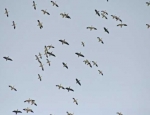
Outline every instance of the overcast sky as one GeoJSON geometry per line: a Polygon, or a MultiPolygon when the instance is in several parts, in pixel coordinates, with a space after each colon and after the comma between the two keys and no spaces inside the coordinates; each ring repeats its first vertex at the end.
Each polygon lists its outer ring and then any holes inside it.
{"type": "Polygon", "coordinates": [[[0,0],[0,57],[1,55],[0,64],[0,113],[4,115],[16,115],[11,111],[18,109],[23,112],[21,115],[27,114],[23,109],[27,107],[33,109],[34,113],[28,113],[28,114],[43,115],[47,115],[51,114],[56,115],[67,115],[67,111],[76,115],[116,115],[116,112],[121,112],[125,115],[150,115],[150,33],[150,29],[147,28],[146,24],[150,24],[150,6],[146,5],[147,0],[109,0],[109,3],[105,0],[58,0],[56,1],[59,7],[53,6],[50,0],[34,0],[37,5],[37,11],[32,6],[34,1],[28,0],[0,0]],[[52,62],[50,67],[46,62],[46,56],[44,55],[44,46],[52,45],[56,48],[48,50],[53,52],[57,57],[47,57],[52,62]],[[122,28],[115,26],[121,22],[112,19],[111,15],[119,16],[127,26],[122,28]],[[95,8],[99,11],[106,10],[108,13],[107,20],[96,15],[95,8]],[[38,66],[40,65],[35,57],[39,52],[43,55],[41,61],[44,65],[44,71],[38,66]],[[97,62],[98,67],[94,66],[91,68],[82,61],[86,59],[97,62]],[[61,84],[65,87],[71,87],[75,92],[69,92],[66,90],[58,89],[55,85],[61,84]],[[23,102],[28,98],[34,99],[38,105],[36,106],[23,102]],[[71,19],[62,18],[59,13],[69,13],[71,19]],[[63,45],[58,41],[61,39],[65,39],[70,45],[63,45]],[[91,31],[85,28],[92,25],[98,29],[91,31]],[[5,61],[4,56],[8,56],[13,59],[13,62],[5,61]],[[37,26],[38,24],[37,20],[40,20],[43,24],[43,28],[41,29],[37,26]],[[50,15],[44,15],[41,10],[46,8],[50,15]],[[73,97],[78,99],[79,106],[73,103],[73,97]],[[62,61],[68,64],[69,69],[63,68],[62,61]],[[13,91],[8,87],[10,85],[15,86],[17,92],[13,91]],[[85,57],[79,57],[74,53],[81,52],[85,57]],[[104,44],[102,44],[98,41],[97,37],[103,38],[104,44]],[[104,32],[103,26],[109,29],[110,34],[104,32]],[[78,78],[81,82],[81,86],[77,85],[75,79],[78,78]],[[5,8],[7,8],[9,12],[9,18],[5,14],[5,8]],[[13,28],[12,21],[15,21],[16,25],[16,29],[13,28]],[[103,76],[99,74],[98,70],[102,70],[104,75],[103,76]],[[38,78],[39,73],[42,77],[41,83],[38,78]],[[85,44],[84,48],[81,44],[82,40],[85,44]]]}

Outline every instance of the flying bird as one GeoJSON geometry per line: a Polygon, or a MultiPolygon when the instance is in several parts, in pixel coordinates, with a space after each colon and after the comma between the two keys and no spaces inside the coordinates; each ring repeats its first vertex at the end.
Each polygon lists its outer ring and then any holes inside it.
{"type": "Polygon", "coordinates": [[[149,6],[150,4],[150,2],[146,2],[147,6],[149,6]]]}
{"type": "Polygon", "coordinates": [[[88,64],[89,61],[87,59],[83,61],[85,64],[88,64]]]}
{"type": "Polygon", "coordinates": [[[103,18],[107,19],[107,18],[104,13],[101,13],[102,17],[103,18]]]}
{"type": "Polygon", "coordinates": [[[109,34],[108,28],[107,30],[104,26],[104,31],[108,33],[109,34]]]}
{"type": "Polygon", "coordinates": [[[62,40],[58,40],[63,43],[61,44],[63,45],[64,44],[69,45],[69,43],[64,40],[66,39],[62,40]]]}
{"type": "Polygon", "coordinates": [[[103,38],[97,37],[99,42],[101,42],[103,45],[104,43],[102,39],[103,38]]]}
{"type": "Polygon", "coordinates": [[[80,85],[81,87],[80,79],[79,81],[76,77],[76,83],[80,85]]]}
{"type": "Polygon", "coordinates": [[[63,17],[61,18],[66,18],[66,14],[65,13],[61,13],[59,14],[63,17]]]}
{"type": "Polygon", "coordinates": [[[30,97],[29,99],[28,99],[23,102],[27,102],[30,103],[31,101],[30,97]]]}
{"type": "Polygon", "coordinates": [[[36,5],[34,0],[33,2],[33,6],[36,11],[36,7],[37,3],[36,5]]]}
{"type": "Polygon", "coordinates": [[[49,65],[50,67],[50,62],[47,58],[47,62],[49,65]]]}
{"type": "Polygon", "coordinates": [[[8,61],[13,61],[10,57],[9,59],[9,55],[8,57],[2,57],[5,59],[7,60],[5,61],[10,60],[8,61]]]}
{"type": "Polygon", "coordinates": [[[114,20],[115,18],[116,20],[117,16],[113,15],[111,15],[114,20]]]}
{"type": "Polygon", "coordinates": [[[67,115],[73,115],[71,112],[70,114],[67,110],[67,113],[66,111],[67,115]]]}
{"type": "Polygon", "coordinates": [[[52,52],[48,52],[46,53],[52,56],[56,57],[52,52]]]}
{"type": "Polygon", "coordinates": [[[36,21],[38,21],[38,25],[36,25],[40,27],[41,30],[43,28],[43,24],[38,20],[36,21]]]}
{"type": "Polygon", "coordinates": [[[36,59],[36,61],[37,59],[40,64],[41,62],[38,56],[36,55],[35,54],[36,59]]]}
{"type": "Polygon", "coordinates": [[[99,11],[95,9],[96,14],[99,16],[100,16],[100,15],[99,11]]]}
{"type": "Polygon", "coordinates": [[[68,70],[68,67],[66,63],[62,62],[63,66],[67,68],[68,70]]]}
{"type": "Polygon", "coordinates": [[[98,29],[92,26],[90,26],[86,28],[91,30],[89,31],[93,30],[97,30],[98,29]]]}
{"type": "Polygon", "coordinates": [[[120,19],[121,18],[116,16],[115,20],[116,19],[117,22],[119,20],[121,22],[123,21],[120,19]]]}
{"type": "Polygon", "coordinates": [[[38,56],[42,59],[42,54],[40,52],[38,56]]]}
{"type": "Polygon", "coordinates": [[[43,68],[44,63],[43,65],[41,62],[39,67],[41,67],[44,72],[44,66],[43,68]]]}
{"type": "Polygon", "coordinates": [[[90,62],[88,61],[87,65],[89,65],[92,69],[92,66],[90,62]]]}
{"type": "Polygon", "coordinates": [[[17,91],[16,87],[15,89],[14,86],[9,85],[9,86],[11,89],[12,90],[17,91]]]}
{"type": "Polygon", "coordinates": [[[66,16],[65,17],[70,19],[72,18],[68,15],[70,14],[65,14],[66,16]]]}
{"type": "Polygon", "coordinates": [[[16,26],[16,25],[14,21],[13,20],[13,25],[12,25],[14,28],[15,30],[16,26]]]}
{"type": "Polygon", "coordinates": [[[56,85],[56,88],[57,86],[59,90],[60,88],[65,89],[61,84],[60,85],[56,85]]]}
{"type": "Polygon", "coordinates": [[[17,109],[18,110],[11,111],[17,114],[16,115],[18,114],[16,113],[23,113],[17,109]]]}
{"type": "Polygon", "coordinates": [[[82,55],[81,52],[79,54],[78,52],[74,54],[78,55],[79,58],[79,56],[84,57],[83,53],[82,55]]]}
{"type": "Polygon", "coordinates": [[[119,26],[122,28],[122,26],[127,26],[127,24],[121,24],[123,23],[116,25],[119,26]]]}
{"type": "Polygon", "coordinates": [[[146,24],[148,29],[149,27],[150,29],[150,24],[146,24]]]}
{"type": "Polygon", "coordinates": [[[116,114],[120,115],[124,115],[120,112],[117,112],[116,114]]]}
{"type": "Polygon", "coordinates": [[[8,11],[6,7],[5,9],[5,13],[7,17],[9,16],[8,13],[8,11]]]}
{"type": "Polygon", "coordinates": [[[84,42],[81,42],[82,46],[84,47],[85,46],[84,42]]]}
{"type": "Polygon", "coordinates": [[[103,75],[103,72],[101,70],[97,70],[99,71],[99,74],[103,75]]]}
{"type": "Polygon", "coordinates": [[[96,65],[94,66],[98,67],[97,63],[94,61],[92,61],[93,65],[96,65]]]}
{"type": "Polygon", "coordinates": [[[41,81],[42,81],[42,77],[39,73],[38,75],[38,79],[41,81]]]}
{"type": "Polygon", "coordinates": [[[31,100],[31,105],[33,105],[37,106],[37,103],[36,105],[35,100],[31,100]]]}
{"type": "Polygon", "coordinates": [[[45,49],[45,53],[44,56],[45,54],[48,59],[47,51],[45,49]]]}
{"type": "Polygon", "coordinates": [[[77,99],[73,98],[73,102],[77,103],[75,104],[78,105],[77,99]]]}
{"type": "Polygon", "coordinates": [[[102,13],[107,15],[109,14],[105,11],[101,11],[102,13]]]}
{"type": "Polygon", "coordinates": [[[22,109],[28,113],[29,112],[35,113],[33,111],[33,110],[27,107],[28,108],[22,109]]]}
{"type": "Polygon", "coordinates": [[[67,92],[72,91],[74,92],[74,90],[69,87],[67,87],[65,88],[69,91],[67,92]]]}
{"type": "Polygon", "coordinates": [[[46,47],[50,48],[48,49],[53,48],[55,47],[51,45],[50,45],[46,47]]]}
{"type": "Polygon", "coordinates": [[[41,10],[43,13],[44,14],[50,15],[50,13],[45,10],[41,10]]]}
{"type": "Polygon", "coordinates": [[[50,2],[54,5],[53,6],[59,7],[57,3],[56,5],[56,2],[52,1],[50,2]]]}

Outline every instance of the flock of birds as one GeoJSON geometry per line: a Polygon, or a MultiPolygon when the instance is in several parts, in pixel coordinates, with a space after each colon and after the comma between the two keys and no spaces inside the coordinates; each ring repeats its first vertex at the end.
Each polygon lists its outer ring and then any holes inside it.
{"type": "MultiPolygon", "coordinates": [[[[49,61],[48,56],[51,56],[56,57],[56,56],[53,52],[49,52],[49,49],[54,48],[56,48],[52,45],[48,45],[50,46],[44,46],[44,52],[47,59],[46,59],[49,66],[51,65],[51,61],[49,61]]],[[[102,16],[102,18],[109,19],[107,18],[108,12],[104,11],[101,11],[101,13],[97,10],[95,8],[95,12],[98,16],[102,16]]],[[[44,71],[44,66],[41,61],[42,57],[42,54],[40,53],[37,55],[35,55],[36,59],[39,63],[42,70],[44,71]]],[[[127,24],[123,23],[122,24],[122,19],[121,21],[120,17],[113,15],[110,16],[117,21],[120,21],[121,23],[116,26],[120,26],[122,28],[123,26],[127,26],[127,24]]],[[[98,66],[97,62],[93,61],[90,62],[90,61],[86,59],[83,62],[88,65],[92,68],[92,65],[98,67],[98,66]]],[[[69,92],[70,91],[74,92],[74,90],[73,89],[69,87],[65,87],[60,84],[55,86],[59,88],[57,89],[65,89],[69,92]]],[[[33,105],[37,106],[35,100],[29,98],[23,102],[31,103],[31,105],[33,105]]],[[[70,15],[65,13],[60,13],[60,16],[61,14],[62,18],[66,18],[71,19],[70,15]]],[[[92,26],[87,26],[89,27],[85,27],[91,31],[93,30],[97,30],[97,28],[92,26]]],[[[62,43],[62,44],[69,45],[69,43],[64,39],[63,41],[62,39],[58,41],[62,43]]],[[[43,24],[39,21],[41,20],[37,20],[39,28],[41,29],[43,28],[43,24]]],[[[76,52],[75,54],[79,57],[86,57],[80,52],[76,52]]],[[[33,114],[33,110],[27,107],[27,108],[22,109],[27,112],[32,112],[33,114]]],[[[67,70],[69,68],[67,64],[68,63],[62,62],[63,68],[64,66],[67,70]]],[[[41,10],[43,13],[44,14],[50,15],[50,13],[45,10],[41,10]]],[[[9,85],[10,89],[16,91],[18,90],[13,86],[9,85]]],[[[9,16],[9,14],[7,8],[5,8],[5,13],[8,18],[9,16]]],[[[97,37],[98,41],[104,44],[104,43],[102,39],[103,38],[97,37]]],[[[57,3],[53,1],[50,2],[54,5],[53,6],[59,7],[57,3]]],[[[11,111],[17,114],[18,113],[22,113],[22,111],[18,110],[11,111]]],[[[37,5],[34,0],[33,2],[33,6],[35,10],[37,9],[36,6],[37,5]]],[[[76,78],[76,83],[81,86],[81,84],[80,80],[76,78]]],[[[9,56],[7,57],[2,57],[5,59],[11,61],[13,61],[9,56]]],[[[76,105],[78,105],[78,103],[77,99],[73,98],[72,98],[76,105]]],[[[105,27],[104,26],[104,31],[109,34],[109,30],[105,27]]],[[[38,75],[38,79],[41,81],[42,81],[42,77],[39,73],[38,75]]],[[[16,29],[16,25],[14,21],[13,20],[13,25],[12,25],[14,29],[16,29]]],[[[103,75],[103,72],[100,70],[98,70],[99,74],[103,75]]],[[[81,44],[84,48],[85,45],[84,42],[81,42],[81,44]]],[[[150,2],[146,2],[147,6],[150,6],[150,2]]],[[[67,115],[73,115],[71,112],[70,114],[67,110],[67,115]]],[[[120,112],[117,112],[118,115],[124,115],[120,112]]],[[[147,27],[150,28],[150,24],[146,24],[147,27]]],[[[108,0],[107,1],[108,3],[108,0]]]]}

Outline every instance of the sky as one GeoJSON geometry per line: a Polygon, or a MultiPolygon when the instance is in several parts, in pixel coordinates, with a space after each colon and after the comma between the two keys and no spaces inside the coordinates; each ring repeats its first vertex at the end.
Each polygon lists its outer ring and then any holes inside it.
{"type": "Polygon", "coordinates": [[[7,0],[0,0],[0,58],[0,113],[4,115],[13,115],[12,111],[18,109],[22,111],[22,115],[26,115],[27,113],[22,110],[27,107],[31,108],[35,113],[28,113],[28,114],[45,115],[67,115],[67,111],[76,115],[116,115],[116,112],[120,112],[124,115],[150,115],[150,70],[150,29],[147,28],[146,24],[150,24],[150,6],[146,5],[147,0],[109,0],[109,3],[105,0],[94,0],[90,1],[84,0],[57,0],[58,7],[53,6],[50,0],[34,0],[38,7],[35,11],[33,7],[33,1],[29,0],[17,0],[13,1],[7,0]],[[46,62],[46,57],[44,54],[44,46],[53,45],[55,48],[48,50],[51,52],[52,50],[56,57],[49,56],[48,59],[52,62],[50,67],[46,62]],[[119,16],[127,26],[122,28],[116,26],[121,22],[112,19],[111,15],[119,16]],[[107,20],[96,15],[95,8],[99,11],[106,10],[108,13],[107,20]],[[38,66],[40,65],[35,57],[39,52],[43,55],[41,61],[44,65],[44,71],[38,66]],[[94,66],[91,68],[82,61],[86,59],[97,62],[98,67],[94,66]],[[68,92],[67,90],[59,89],[55,86],[61,84],[65,87],[71,87],[75,92],[68,92]],[[34,99],[38,105],[36,106],[23,102],[29,98],[34,99]],[[62,18],[60,13],[69,13],[70,19],[62,18]],[[58,41],[61,39],[65,39],[70,45],[63,45],[58,41]],[[91,31],[85,28],[92,25],[98,29],[91,31]],[[41,29],[37,26],[38,24],[37,20],[40,20],[43,24],[43,28],[41,29]],[[42,13],[42,9],[46,9],[51,15],[45,15],[42,13]],[[2,57],[9,56],[14,61],[7,61],[2,57]],[[17,91],[12,91],[8,86],[11,85],[16,87],[17,91]],[[79,57],[74,53],[81,52],[85,57],[79,57]],[[104,44],[102,44],[98,41],[97,37],[103,38],[104,44]],[[62,62],[66,62],[69,68],[67,69],[63,67],[62,62]],[[77,85],[75,80],[76,78],[80,80],[81,86],[77,85]],[[78,99],[78,105],[74,104],[72,98],[78,99]],[[9,18],[5,14],[5,8],[7,8],[9,12],[9,18]],[[108,28],[110,33],[108,34],[104,31],[104,27],[108,28]],[[16,25],[16,29],[13,28],[12,21],[15,21],[16,25]],[[38,74],[42,75],[42,81],[39,81],[38,74]],[[98,70],[102,70],[104,75],[99,74],[98,70]],[[85,48],[81,44],[82,40],[85,44],[85,48]]]}

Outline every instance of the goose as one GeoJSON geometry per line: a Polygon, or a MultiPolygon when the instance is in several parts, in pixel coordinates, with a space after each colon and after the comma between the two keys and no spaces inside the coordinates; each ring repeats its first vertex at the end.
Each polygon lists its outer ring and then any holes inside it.
{"type": "Polygon", "coordinates": [[[42,54],[40,52],[38,56],[42,59],[42,54]]]}
{"type": "Polygon", "coordinates": [[[87,59],[83,61],[86,65],[89,61],[87,59]]]}
{"type": "Polygon", "coordinates": [[[65,17],[70,19],[72,18],[68,15],[70,14],[65,14],[65,17]]]}
{"type": "Polygon", "coordinates": [[[97,37],[99,42],[101,42],[103,45],[104,43],[102,39],[103,38],[97,37]]]}
{"type": "Polygon", "coordinates": [[[44,47],[46,52],[48,52],[47,46],[44,47]]]}
{"type": "Polygon", "coordinates": [[[42,81],[42,77],[39,73],[38,75],[38,79],[41,81],[42,81]]]}
{"type": "Polygon", "coordinates": [[[115,18],[116,20],[117,16],[113,15],[111,15],[114,20],[115,18]]]}
{"type": "Polygon", "coordinates": [[[79,54],[78,52],[74,54],[78,55],[79,58],[79,56],[84,57],[83,53],[82,55],[81,52],[79,54]]]}
{"type": "Polygon", "coordinates": [[[35,102],[35,100],[31,100],[31,105],[35,104],[34,105],[37,106],[37,104],[35,102]]]}
{"type": "Polygon", "coordinates": [[[59,7],[57,3],[56,5],[56,2],[52,1],[50,2],[54,5],[53,6],[59,7]]]}
{"type": "Polygon", "coordinates": [[[63,43],[61,44],[63,45],[64,44],[69,45],[69,43],[64,40],[66,39],[62,40],[58,40],[63,43]]]}
{"type": "Polygon", "coordinates": [[[90,26],[86,28],[91,30],[90,31],[94,29],[95,30],[96,30],[98,29],[92,26],[90,27],[90,26]]]}
{"type": "Polygon", "coordinates": [[[50,62],[47,58],[47,62],[49,65],[50,67],[50,62]]]}
{"type": "Polygon", "coordinates": [[[107,19],[107,18],[104,13],[101,13],[102,17],[103,18],[107,19]]]}
{"type": "Polygon", "coordinates": [[[77,99],[73,98],[73,102],[77,103],[75,104],[78,105],[77,99]]]}
{"type": "Polygon", "coordinates": [[[26,102],[30,103],[31,101],[30,97],[29,99],[24,101],[25,102],[26,102]]]}
{"type": "Polygon", "coordinates": [[[44,14],[50,15],[50,13],[45,10],[41,10],[43,13],[44,14]]]}
{"type": "Polygon", "coordinates": [[[116,114],[120,115],[124,115],[120,112],[117,112],[116,114]]]}
{"type": "Polygon", "coordinates": [[[16,115],[18,114],[16,113],[23,113],[17,109],[18,110],[11,111],[17,114],[16,115]]]}
{"type": "Polygon", "coordinates": [[[81,87],[80,79],[79,81],[76,77],[76,83],[80,85],[81,87]]]}
{"type": "Polygon", "coordinates": [[[10,60],[8,61],[13,61],[10,57],[9,59],[9,55],[8,57],[2,57],[5,59],[7,60],[5,61],[10,60]]]}
{"type": "Polygon", "coordinates": [[[9,86],[11,89],[12,90],[17,91],[16,87],[15,89],[14,86],[9,85],[9,86]]]}
{"type": "Polygon", "coordinates": [[[82,46],[84,47],[85,46],[84,42],[81,42],[82,46]]]}
{"type": "Polygon", "coordinates": [[[40,63],[40,64],[39,68],[40,66],[44,72],[43,64],[44,65],[45,64],[40,63]]]}
{"type": "Polygon", "coordinates": [[[99,16],[100,16],[100,15],[99,11],[95,9],[96,14],[99,16]]]}
{"type": "Polygon", "coordinates": [[[150,2],[146,2],[147,6],[149,6],[150,4],[150,2]]]}
{"type": "Polygon", "coordinates": [[[50,45],[46,47],[50,48],[48,49],[53,48],[55,47],[51,45],[50,45]]]}
{"type": "Polygon", "coordinates": [[[38,25],[36,25],[40,27],[41,30],[43,27],[42,23],[38,20],[36,21],[38,21],[38,25]]]}
{"type": "Polygon", "coordinates": [[[22,109],[28,113],[29,112],[35,113],[33,111],[33,110],[27,107],[27,108],[22,109]]]}
{"type": "Polygon", "coordinates": [[[73,115],[67,111],[67,113],[66,111],[67,115],[73,115]]]}
{"type": "Polygon", "coordinates": [[[41,62],[38,56],[36,55],[35,54],[36,59],[36,61],[37,59],[40,64],[41,62]]]}
{"type": "Polygon", "coordinates": [[[48,59],[47,51],[45,49],[45,53],[44,56],[45,54],[48,59]]]}
{"type": "Polygon", "coordinates": [[[109,35],[109,33],[108,29],[104,27],[104,31],[108,33],[109,35]]]}
{"type": "Polygon", "coordinates": [[[67,87],[65,88],[69,91],[67,92],[72,91],[74,92],[74,90],[69,87],[67,87]]]}
{"type": "Polygon", "coordinates": [[[101,70],[97,70],[99,71],[99,74],[103,75],[103,72],[101,70]]]}
{"type": "Polygon", "coordinates": [[[101,11],[102,13],[107,15],[109,14],[105,11],[101,11]]]}
{"type": "Polygon", "coordinates": [[[66,16],[66,14],[65,13],[61,13],[59,14],[63,17],[61,18],[65,18],[66,16]]]}
{"type": "Polygon", "coordinates": [[[34,0],[33,2],[33,6],[36,11],[36,7],[37,3],[36,5],[34,0]]]}
{"type": "Polygon", "coordinates": [[[57,86],[59,90],[60,88],[65,89],[61,84],[60,85],[56,85],[56,88],[57,86]]]}
{"type": "Polygon", "coordinates": [[[16,26],[16,25],[14,21],[13,20],[13,25],[12,25],[14,28],[15,30],[16,26]]]}
{"type": "Polygon", "coordinates": [[[88,61],[87,65],[89,65],[92,69],[92,66],[90,62],[88,61]]]}
{"type": "Polygon", "coordinates": [[[67,68],[68,70],[68,67],[66,63],[62,62],[63,66],[67,68]]]}
{"type": "Polygon", "coordinates": [[[150,24],[146,24],[148,29],[149,27],[150,29],[150,24]]]}
{"type": "Polygon", "coordinates": [[[123,23],[116,25],[119,26],[122,28],[122,26],[127,26],[127,24],[121,24],[123,23]]]}
{"type": "Polygon", "coordinates": [[[8,13],[8,11],[6,7],[5,9],[5,13],[7,17],[9,16],[8,13]]]}
{"type": "Polygon", "coordinates": [[[115,20],[116,19],[117,22],[119,20],[121,22],[123,21],[120,19],[121,18],[116,16],[115,20]]]}
{"type": "Polygon", "coordinates": [[[93,65],[96,65],[94,66],[98,67],[97,63],[94,61],[92,61],[93,65]]]}
{"type": "Polygon", "coordinates": [[[52,52],[48,52],[46,53],[52,56],[56,57],[52,52]]]}

